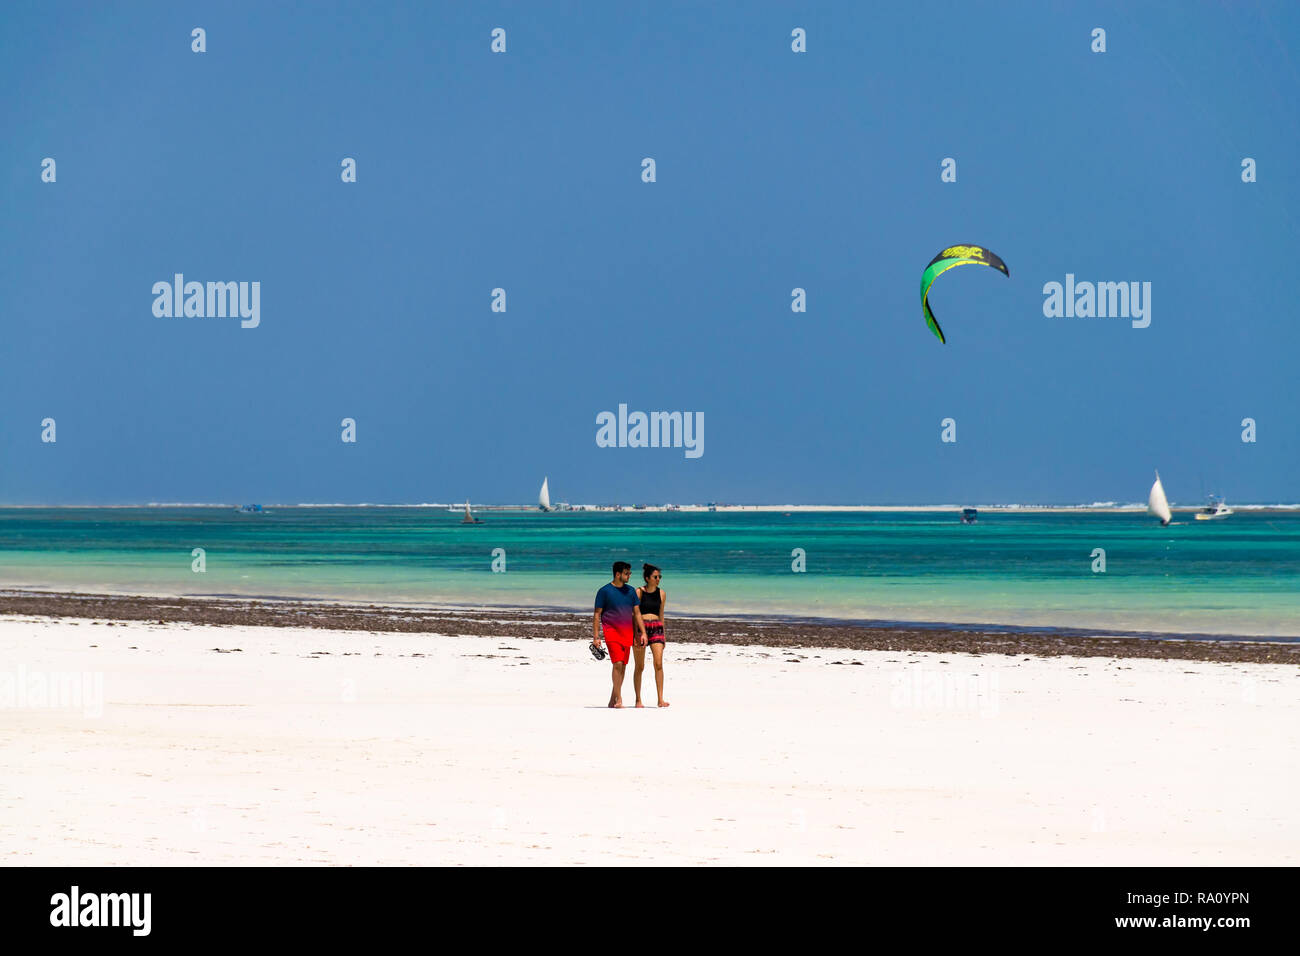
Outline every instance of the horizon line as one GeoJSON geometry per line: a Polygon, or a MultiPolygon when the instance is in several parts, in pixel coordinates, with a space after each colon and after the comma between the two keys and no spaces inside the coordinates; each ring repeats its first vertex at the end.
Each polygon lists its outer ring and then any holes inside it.
{"type": "MultiPolygon", "coordinates": [[[[608,510],[612,509],[654,511],[675,510],[746,510],[769,509],[890,511],[895,510],[948,510],[968,507],[993,510],[1065,509],[1107,511],[1147,510],[1147,504],[1141,501],[1129,502],[1099,501],[1090,503],[1018,502],[968,504],[946,503],[898,504],[787,503],[738,503],[730,502],[635,504],[611,502],[568,504],[550,509],[551,513],[572,510],[608,510]]],[[[380,502],[309,502],[260,504],[264,508],[426,508],[459,509],[466,507],[534,511],[541,511],[537,504],[459,501],[394,503],[380,502]]],[[[0,503],[0,509],[47,508],[107,508],[130,509],[155,508],[223,508],[238,509],[246,505],[231,502],[112,502],[108,503],[0,503]]],[[[1300,509],[1300,503],[1274,502],[1234,502],[1231,507],[1247,509],[1300,509]]],[[[1200,509],[1203,504],[1171,503],[1171,508],[1200,509]]]]}

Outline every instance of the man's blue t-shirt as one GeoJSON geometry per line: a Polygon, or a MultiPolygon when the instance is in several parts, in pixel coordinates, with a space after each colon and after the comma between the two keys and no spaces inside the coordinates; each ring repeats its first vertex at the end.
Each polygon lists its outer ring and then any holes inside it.
{"type": "Polygon", "coordinates": [[[602,609],[601,622],[607,638],[612,637],[620,643],[631,645],[634,634],[634,609],[639,606],[639,599],[635,589],[629,585],[615,586],[612,582],[603,586],[597,593],[594,608],[602,609]]]}

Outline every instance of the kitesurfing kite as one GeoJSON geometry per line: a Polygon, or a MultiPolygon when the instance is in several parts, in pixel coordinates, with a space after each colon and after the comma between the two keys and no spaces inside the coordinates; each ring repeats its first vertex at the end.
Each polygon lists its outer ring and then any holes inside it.
{"type": "Polygon", "coordinates": [[[972,245],[956,245],[947,248],[938,253],[925,269],[921,281],[920,291],[924,317],[928,326],[941,342],[946,344],[946,339],[928,303],[928,292],[937,277],[948,270],[957,266],[972,264],[984,265],[996,269],[1009,277],[1009,270],[1000,257],[984,247],[972,245]]]}

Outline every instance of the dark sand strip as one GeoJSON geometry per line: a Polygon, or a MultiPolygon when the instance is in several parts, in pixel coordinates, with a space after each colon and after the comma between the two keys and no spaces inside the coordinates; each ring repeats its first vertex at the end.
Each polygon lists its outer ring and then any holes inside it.
{"type": "MultiPolygon", "coordinates": [[[[667,629],[669,641],[783,648],[817,648],[983,654],[1135,658],[1300,664],[1300,642],[1259,639],[1185,639],[1060,632],[1042,633],[992,627],[958,628],[773,620],[726,620],[670,616],[667,629]]],[[[498,638],[523,636],[588,643],[591,635],[591,614],[520,608],[486,607],[469,610],[441,610],[234,598],[162,598],[0,590],[0,615],[90,618],[100,620],[312,628],[382,632],[459,634],[498,638]]]]}

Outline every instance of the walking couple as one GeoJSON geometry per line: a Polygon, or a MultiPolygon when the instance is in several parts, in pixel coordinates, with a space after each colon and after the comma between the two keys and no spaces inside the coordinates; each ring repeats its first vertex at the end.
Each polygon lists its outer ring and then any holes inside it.
{"type": "Polygon", "coordinates": [[[608,707],[622,708],[622,686],[630,651],[635,659],[633,682],[636,698],[635,707],[642,707],[641,684],[647,644],[652,650],[659,707],[669,706],[663,695],[664,616],[666,609],[666,593],[659,587],[661,570],[650,563],[643,566],[644,587],[632,588],[628,584],[631,574],[631,564],[620,561],[613,564],[613,580],[598,591],[595,599],[592,651],[599,661],[606,655],[601,642],[607,644],[612,666],[612,690],[608,707]]]}

